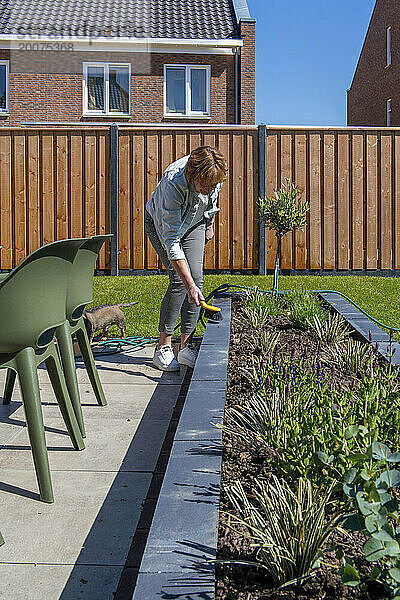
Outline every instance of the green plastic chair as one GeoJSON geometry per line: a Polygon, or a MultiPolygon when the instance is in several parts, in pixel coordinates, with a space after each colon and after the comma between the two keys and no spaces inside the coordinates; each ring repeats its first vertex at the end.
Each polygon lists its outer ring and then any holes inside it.
{"type": "MultiPolygon", "coordinates": [[[[83,437],[85,437],[85,430],[78,384],[77,379],[72,337],[75,333],[77,338],[87,372],[98,403],[104,407],[107,403],[95,363],[82,314],[86,305],[93,301],[93,274],[95,266],[101,247],[114,234],[107,234],[86,238],[78,250],[72,265],[68,286],[66,302],[66,318],[62,325],[58,326],[55,333],[68,390],[79,426],[83,437]]],[[[14,371],[8,371],[2,404],[10,403],[15,380],[15,375],[14,371]]]]}
{"type": "Polygon", "coordinates": [[[72,337],[75,333],[79,345],[84,363],[96,398],[99,405],[104,407],[107,403],[98,373],[82,315],[86,305],[93,301],[93,275],[96,262],[102,246],[114,234],[107,234],[92,237],[86,240],[78,251],[73,264],[67,295],[66,313],[67,319],[56,331],[57,342],[59,347],[66,381],[79,425],[83,436],[85,436],[85,432],[78,384],[77,379],[72,337]]]}
{"type": "Polygon", "coordinates": [[[5,542],[5,541],[0,531],[0,546],[2,546],[5,542]]]}
{"type": "Polygon", "coordinates": [[[67,389],[54,340],[54,334],[57,328],[65,322],[65,312],[68,284],[74,259],[84,239],[58,241],[47,245],[33,252],[5,277],[0,282],[0,368],[7,368],[18,374],[22,398],[41,500],[45,502],[54,502],[49,466],[40,397],[37,368],[40,364],[45,363],[62,415],[74,447],[81,451],[84,447],[81,433],[67,389]]]}

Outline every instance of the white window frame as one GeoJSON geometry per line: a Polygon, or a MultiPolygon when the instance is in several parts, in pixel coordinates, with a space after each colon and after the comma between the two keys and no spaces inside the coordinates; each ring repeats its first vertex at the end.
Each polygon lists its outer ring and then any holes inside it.
{"type": "Polygon", "coordinates": [[[5,65],[6,69],[6,83],[5,87],[6,95],[6,105],[4,109],[0,107],[0,115],[9,114],[9,60],[0,60],[0,65],[5,65]]]}
{"type": "Polygon", "coordinates": [[[391,121],[392,103],[392,99],[390,98],[386,100],[386,126],[389,127],[391,126],[391,121]]]}
{"type": "Polygon", "coordinates": [[[210,117],[210,105],[211,103],[210,99],[211,93],[211,65],[185,64],[164,64],[164,117],[171,118],[194,117],[210,117]],[[167,112],[167,80],[166,76],[168,68],[185,68],[185,80],[186,102],[185,113],[177,113],[167,112]],[[191,98],[190,75],[192,69],[202,69],[206,71],[206,112],[198,111],[191,111],[191,98]]]}
{"type": "Polygon", "coordinates": [[[121,63],[113,62],[109,63],[103,62],[83,62],[83,116],[91,116],[95,115],[110,116],[122,116],[126,117],[131,115],[131,63],[121,63]],[[109,111],[109,71],[110,67],[128,67],[129,91],[129,105],[128,112],[123,112],[109,111]],[[88,67],[103,67],[104,69],[105,82],[104,99],[105,99],[104,106],[104,110],[98,109],[88,109],[88,92],[87,83],[88,67]]]}

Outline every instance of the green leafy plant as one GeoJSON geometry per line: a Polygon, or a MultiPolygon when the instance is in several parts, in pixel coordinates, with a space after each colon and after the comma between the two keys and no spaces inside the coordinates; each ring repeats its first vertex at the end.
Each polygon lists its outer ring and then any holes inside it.
{"type": "Polygon", "coordinates": [[[344,341],[349,337],[351,330],[341,315],[337,314],[329,314],[321,321],[319,314],[314,314],[312,318],[306,320],[320,341],[328,343],[336,343],[338,344],[344,341]]]}
{"type": "Polygon", "coordinates": [[[291,292],[285,295],[285,300],[287,308],[287,313],[288,317],[294,324],[304,328],[305,329],[310,329],[312,320],[317,317],[321,323],[325,323],[325,314],[316,295],[309,292],[300,290],[291,292]]]}
{"type": "Polygon", "coordinates": [[[279,190],[274,188],[274,197],[258,198],[259,214],[260,220],[265,222],[266,227],[274,231],[277,238],[277,249],[275,263],[274,284],[273,291],[277,295],[278,289],[279,263],[280,259],[281,241],[282,237],[290,231],[301,229],[305,226],[310,203],[301,200],[302,191],[287,178],[279,190]]]}
{"type": "MultiPolygon", "coordinates": [[[[342,526],[351,531],[361,531],[366,535],[367,539],[363,547],[366,559],[372,563],[376,563],[369,577],[382,585],[390,598],[400,599],[400,524],[398,500],[392,490],[400,485],[400,471],[393,467],[400,462],[400,452],[391,452],[388,446],[379,442],[372,442],[365,451],[356,453],[351,457],[353,465],[343,476],[343,491],[356,511],[345,515],[342,519],[342,526]]],[[[360,580],[359,576],[353,565],[349,566],[345,556],[343,556],[344,565],[341,576],[348,585],[357,585],[360,580]],[[348,579],[350,574],[354,575],[348,579]]]]}
{"type": "Polygon", "coordinates": [[[338,524],[340,517],[336,514],[325,521],[327,507],[332,489],[313,491],[310,482],[303,479],[297,480],[294,492],[287,483],[273,476],[269,482],[254,480],[254,493],[249,497],[238,480],[226,492],[235,510],[232,516],[234,522],[246,527],[249,533],[253,547],[257,549],[257,562],[248,564],[259,566],[267,570],[277,585],[284,587],[291,585],[313,575],[320,565],[323,555],[321,549],[324,543],[338,524]]]}

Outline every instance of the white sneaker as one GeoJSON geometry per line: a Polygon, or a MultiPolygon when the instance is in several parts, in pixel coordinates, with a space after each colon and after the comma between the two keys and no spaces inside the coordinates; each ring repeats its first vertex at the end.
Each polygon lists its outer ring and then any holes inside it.
{"type": "Polygon", "coordinates": [[[178,356],[178,360],[179,364],[187,366],[193,368],[195,364],[198,355],[198,351],[191,345],[189,343],[186,347],[179,351],[178,356]]]}
{"type": "Polygon", "coordinates": [[[161,370],[170,372],[175,371],[179,371],[180,367],[178,362],[175,357],[173,351],[172,346],[168,345],[165,345],[160,348],[155,350],[153,358],[153,365],[157,368],[161,370]]]}

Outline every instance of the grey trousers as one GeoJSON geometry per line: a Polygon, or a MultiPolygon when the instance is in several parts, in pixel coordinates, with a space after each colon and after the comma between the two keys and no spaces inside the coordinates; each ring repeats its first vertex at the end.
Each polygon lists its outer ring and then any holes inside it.
{"type": "MultiPolygon", "coordinates": [[[[169,285],[162,301],[158,328],[159,332],[164,332],[168,335],[172,335],[180,311],[181,314],[181,333],[190,334],[194,332],[197,323],[200,307],[188,302],[187,293],[181,280],[173,268],[157,234],[152,217],[145,211],[145,230],[152,245],[160,258],[162,263],[166,269],[169,277],[169,285]]],[[[205,221],[203,220],[187,231],[180,241],[181,247],[185,255],[187,266],[196,285],[201,291],[203,286],[203,269],[205,238],[205,221]]]]}

